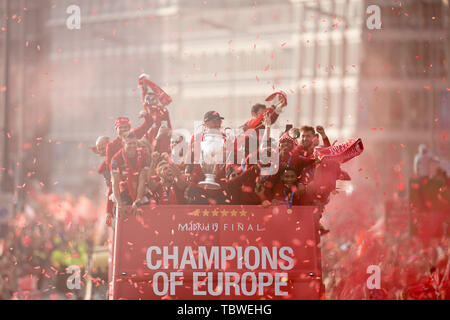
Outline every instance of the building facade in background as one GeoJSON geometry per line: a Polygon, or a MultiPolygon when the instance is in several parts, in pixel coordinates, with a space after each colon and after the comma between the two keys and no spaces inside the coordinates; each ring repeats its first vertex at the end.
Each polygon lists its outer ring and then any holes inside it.
{"type": "MultiPolygon", "coordinates": [[[[448,170],[450,155],[446,136],[450,132],[449,117],[444,111],[449,105],[448,87],[449,67],[449,47],[448,35],[450,31],[450,13],[448,0],[435,0],[425,1],[413,0],[411,1],[373,1],[381,8],[382,26],[381,30],[370,30],[363,27],[360,74],[358,110],[361,125],[358,128],[359,135],[364,136],[368,145],[374,150],[373,155],[374,173],[381,177],[385,177],[394,171],[407,179],[412,174],[414,156],[417,152],[419,144],[426,144],[432,152],[440,157],[442,165],[448,170]]],[[[390,187],[402,189],[403,185],[399,184],[390,187]]]]}
{"type": "Polygon", "coordinates": [[[11,1],[0,0],[0,146],[0,205],[21,210],[25,193],[31,186],[39,188],[50,189],[50,173],[52,162],[49,134],[51,119],[51,112],[49,94],[49,87],[50,83],[48,57],[49,39],[46,32],[46,23],[49,17],[50,2],[45,0],[40,1],[22,0],[11,1]]]}

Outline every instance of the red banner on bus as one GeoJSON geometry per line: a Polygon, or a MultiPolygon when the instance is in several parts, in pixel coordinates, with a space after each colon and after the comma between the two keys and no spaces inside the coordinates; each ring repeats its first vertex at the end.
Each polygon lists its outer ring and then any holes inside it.
{"type": "Polygon", "coordinates": [[[115,222],[115,238],[113,254],[113,276],[110,285],[110,299],[183,299],[187,300],[206,299],[320,299],[323,292],[318,225],[318,209],[314,207],[299,206],[289,210],[284,206],[265,208],[258,206],[214,206],[172,205],[168,206],[143,207],[142,216],[132,216],[115,222]]]}

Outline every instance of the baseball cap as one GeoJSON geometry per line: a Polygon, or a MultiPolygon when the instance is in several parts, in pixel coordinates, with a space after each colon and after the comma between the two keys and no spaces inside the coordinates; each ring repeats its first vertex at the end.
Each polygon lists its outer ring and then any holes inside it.
{"type": "Polygon", "coordinates": [[[208,111],[204,116],[204,122],[206,122],[214,120],[219,119],[223,120],[224,118],[220,116],[220,114],[218,112],[214,111],[208,111]]]}
{"type": "Polygon", "coordinates": [[[125,125],[130,126],[130,121],[128,117],[121,117],[117,118],[114,124],[115,129],[116,128],[120,126],[125,125]]]}

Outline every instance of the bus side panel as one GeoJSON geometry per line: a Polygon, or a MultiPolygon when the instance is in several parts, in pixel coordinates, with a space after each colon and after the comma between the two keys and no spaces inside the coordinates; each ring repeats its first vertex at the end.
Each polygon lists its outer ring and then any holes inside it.
{"type": "Polygon", "coordinates": [[[159,206],[153,208],[145,207],[142,217],[130,217],[116,223],[116,237],[113,264],[114,271],[112,293],[113,299],[280,299],[318,299],[322,296],[321,264],[319,243],[317,207],[294,207],[291,214],[283,206],[267,208],[256,206],[159,206]],[[250,251],[249,261],[230,259],[223,270],[213,267],[209,270],[199,269],[189,263],[182,268],[171,260],[166,268],[156,265],[162,254],[156,254],[147,261],[147,251],[150,246],[162,251],[165,246],[169,253],[181,258],[186,247],[192,247],[195,256],[200,246],[204,246],[209,253],[212,247],[220,248],[226,246],[237,248],[241,247],[242,253],[249,247],[255,247],[250,251]],[[241,276],[246,272],[254,273],[257,279],[259,273],[264,273],[275,281],[275,274],[286,272],[288,277],[278,277],[287,284],[281,288],[288,295],[275,295],[273,284],[265,287],[263,292],[253,290],[252,277],[247,276],[247,287],[243,290],[243,283],[239,282],[241,287],[237,292],[233,286],[226,295],[224,285],[218,287],[218,276],[220,272],[234,272],[241,276]],[[171,272],[182,272],[182,285],[177,286],[175,292],[165,291],[164,282],[168,280],[171,272]],[[210,289],[207,282],[197,286],[198,294],[194,294],[193,283],[193,272],[206,272],[198,279],[203,280],[209,271],[213,281],[210,289]],[[254,262],[254,251],[262,252],[264,246],[266,267],[262,266],[262,259],[255,269],[254,262]],[[155,293],[153,285],[154,279],[157,283],[160,294],[155,293]],[[158,272],[164,272],[155,280],[154,275],[158,272]],[[282,257],[282,252],[291,258],[282,257]],[[284,271],[280,264],[286,266],[284,271]],[[289,259],[293,263],[289,267],[289,259]],[[274,262],[273,253],[277,260],[274,262]],[[155,267],[151,269],[148,264],[155,267]]]}

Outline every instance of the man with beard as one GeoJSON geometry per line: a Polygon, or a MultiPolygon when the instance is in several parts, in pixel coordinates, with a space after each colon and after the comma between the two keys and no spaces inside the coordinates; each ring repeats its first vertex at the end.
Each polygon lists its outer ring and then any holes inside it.
{"type": "Polygon", "coordinates": [[[132,205],[132,213],[136,213],[139,204],[144,194],[145,183],[150,164],[150,156],[141,149],[137,148],[138,141],[136,136],[134,133],[130,133],[124,137],[124,146],[113,158],[111,162],[112,184],[113,193],[117,206],[117,210],[118,216],[123,215],[125,206],[132,205]]]}
{"type": "MultiPolygon", "coordinates": [[[[338,163],[334,161],[325,161],[319,162],[315,160],[314,148],[319,145],[318,136],[313,127],[307,126],[300,127],[300,145],[295,148],[293,153],[299,164],[301,181],[306,187],[305,196],[301,199],[302,204],[307,205],[313,204],[322,207],[329,201],[329,194],[336,188],[336,181],[339,177],[341,171],[338,163]]],[[[318,126],[317,131],[321,136],[325,146],[330,146],[330,143],[322,126],[318,126]]]]}
{"type": "Polygon", "coordinates": [[[297,155],[304,157],[311,157],[313,156],[314,146],[314,141],[316,138],[316,133],[314,128],[310,126],[302,126],[300,129],[300,136],[298,139],[299,144],[295,148],[294,153],[297,155]]]}
{"type": "MultiPolygon", "coordinates": [[[[137,139],[141,139],[145,134],[152,124],[152,119],[149,114],[149,113],[145,111],[141,111],[140,118],[144,118],[144,123],[135,129],[131,130],[130,122],[129,118],[125,117],[120,117],[115,120],[114,126],[118,136],[113,140],[108,143],[106,149],[105,162],[105,166],[110,169],[111,165],[111,162],[114,156],[122,149],[123,145],[123,140],[129,133],[133,133],[137,139]]],[[[111,219],[112,217],[114,204],[110,198],[113,192],[112,188],[112,184],[109,184],[109,188],[107,196],[107,225],[110,225],[111,219]]]]}
{"type": "MultiPolygon", "coordinates": [[[[314,148],[319,145],[319,139],[318,135],[313,127],[309,126],[302,126],[300,129],[299,145],[295,147],[292,153],[293,157],[296,159],[298,167],[300,170],[299,174],[301,174],[303,183],[309,183],[313,179],[315,166],[314,165],[315,161],[314,152],[314,148]]],[[[325,133],[325,131],[322,126],[317,126],[317,131],[321,136],[325,146],[330,146],[329,140],[325,133]]]]}
{"type": "Polygon", "coordinates": [[[155,152],[152,155],[152,162],[148,177],[147,178],[149,190],[148,195],[151,204],[165,205],[184,204],[184,193],[186,186],[185,177],[177,166],[165,160],[160,161],[159,153],[155,152]],[[157,160],[160,162],[156,164],[157,160]]]}

